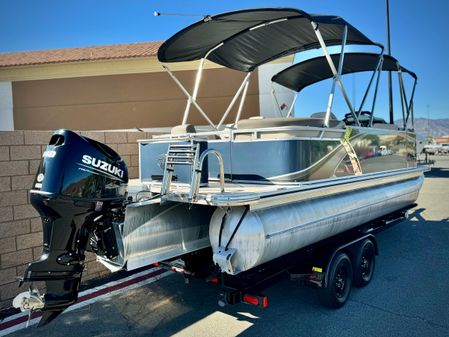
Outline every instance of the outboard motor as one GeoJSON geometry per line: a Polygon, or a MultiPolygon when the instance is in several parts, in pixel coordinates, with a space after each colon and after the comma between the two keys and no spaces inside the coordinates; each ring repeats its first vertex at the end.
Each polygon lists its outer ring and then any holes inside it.
{"type": "Polygon", "coordinates": [[[47,324],[77,300],[81,277],[84,267],[85,253],[88,243],[110,259],[119,253],[113,243],[115,239],[111,224],[120,216],[126,199],[128,176],[126,164],[119,155],[108,146],[68,130],[58,130],[53,135],[45,151],[30,194],[31,203],[41,216],[43,227],[43,255],[28,265],[22,282],[46,281],[46,293],[42,296],[35,290],[20,294],[15,298],[13,304],[23,310],[44,310],[39,326],[47,324]]]}

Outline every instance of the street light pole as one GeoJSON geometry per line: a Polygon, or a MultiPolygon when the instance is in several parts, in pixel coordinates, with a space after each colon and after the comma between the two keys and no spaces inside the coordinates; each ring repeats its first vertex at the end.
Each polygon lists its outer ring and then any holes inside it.
{"type": "MultiPolygon", "coordinates": [[[[392,78],[391,71],[388,72],[389,104],[389,114],[390,124],[394,124],[394,120],[393,101],[392,82],[392,78]]],[[[391,55],[391,51],[390,32],[390,25],[389,4],[389,0],[386,0],[386,15],[387,37],[387,53],[390,57],[391,55]]]]}

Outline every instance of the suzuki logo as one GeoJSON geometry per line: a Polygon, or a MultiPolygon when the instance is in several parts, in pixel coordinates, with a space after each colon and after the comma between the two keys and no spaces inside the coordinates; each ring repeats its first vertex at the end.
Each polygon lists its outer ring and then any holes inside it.
{"type": "Polygon", "coordinates": [[[110,173],[118,177],[123,178],[124,173],[123,170],[109,163],[99,159],[92,157],[88,155],[83,155],[82,160],[83,163],[99,169],[105,172],[110,173]]]}

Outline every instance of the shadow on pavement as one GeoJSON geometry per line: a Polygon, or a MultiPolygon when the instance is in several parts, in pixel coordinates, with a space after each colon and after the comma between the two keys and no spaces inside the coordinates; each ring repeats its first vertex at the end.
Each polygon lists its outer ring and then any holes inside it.
{"type": "Polygon", "coordinates": [[[426,172],[425,173],[425,177],[440,178],[448,178],[449,176],[449,169],[447,168],[436,167],[432,167],[430,171],[426,172]]]}
{"type": "Polygon", "coordinates": [[[416,219],[416,220],[421,222],[425,222],[426,220],[422,215],[422,214],[425,210],[425,208],[418,208],[413,211],[413,212],[408,214],[407,219],[411,221],[411,220],[416,219]]]}
{"type": "MultiPolygon", "coordinates": [[[[179,332],[184,336],[193,336],[192,326],[199,322],[203,327],[202,336],[237,336],[245,332],[250,333],[259,323],[266,327],[266,322],[281,313],[277,310],[277,305],[292,302],[292,296],[296,299],[290,304],[298,315],[306,315],[310,312],[324,310],[320,305],[314,291],[299,287],[296,282],[282,281],[276,287],[282,286],[285,290],[281,295],[276,294],[275,303],[267,309],[241,304],[222,308],[217,305],[217,294],[219,287],[213,284],[207,284],[199,280],[193,280],[191,284],[185,284],[182,275],[172,275],[150,285],[139,288],[118,296],[95,303],[91,305],[60,316],[57,320],[41,328],[32,327],[18,332],[12,336],[62,336],[66,337],[95,336],[103,337],[122,336],[171,336],[179,332]]],[[[272,290],[268,287],[264,293],[270,294],[272,290]]]]}

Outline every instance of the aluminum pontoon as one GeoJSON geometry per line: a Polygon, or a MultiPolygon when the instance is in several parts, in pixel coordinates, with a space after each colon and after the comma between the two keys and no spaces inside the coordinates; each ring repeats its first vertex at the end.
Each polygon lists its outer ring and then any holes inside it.
{"type": "Polygon", "coordinates": [[[94,251],[102,262],[113,271],[124,268],[128,270],[205,251],[204,263],[227,275],[239,275],[266,263],[369,222],[402,211],[414,203],[423,181],[423,168],[417,167],[413,126],[413,100],[417,76],[400,65],[394,57],[383,55],[383,46],[372,41],[340,17],[310,14],[294,9],[275,8],[236,11],[207,17],[175,34],[161,46],[157,55],[164,68],[188,98],[181,125],[174,127],[171,133],[139,141],[140,179],[128,187],[132,200],[127,200],[125,189],[128,182],[126,166],[118,155],[104,145],[66,130],[56,131],[45,152],[31,194],[32,202],[42,216],[44,228],[44,256],[30,264],[25,273],[24,281],[45,280],[48,292],[43,297],[34,292],[18,296],[16,303],[19,307],[45,310],[41,325],[50,321],[76,300],[86,249],[94,251]],[[272,77],[272,81],[292,90],[297,94],[308,85],[330,78],[334,80],[325,111],[306,118],[293,117],[293,102],[288,112],[277,111],[279,118],[256,117],[240,120],[251,75],[258,66],[284,56],[316,48],[321,49],[323,56],[295,64],[272,77]],[[214,124],[197,100],[201,77],[206,60],[247,74],[220,120],[214,124]],[[398,73],[404,125],[389,124],[374,114],[381,71],[394,71],[398,73]],[[358,110],[351,104],[342,81],[342,75],[371,70],[372,77],[358,110]],[[188,91],[169,68],[167,63],[200,60],[193,92],[188,91]],[[332,113],[336,86],[341,90],[350,111],[341,121],[332,113]],[[197,109],[208,123],[210,130],[201,132],[188,123],[191,108],[197,109]],[[376,47],[379,53],[346,53],[348,44],[376,47]],[[415,81],[408,100],[402,73],[410,74],[415,81]],[[363,108],[374,82],[374,92],[371,110],[363,108]],[[331,56],[328,46],[340,46],[342,52],[331,56]]]}

